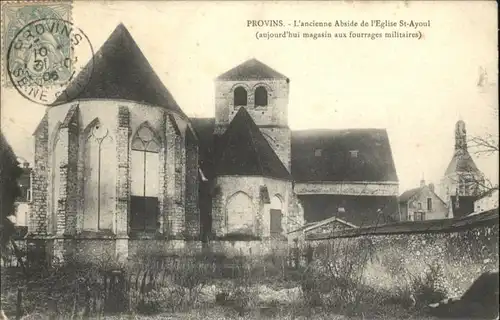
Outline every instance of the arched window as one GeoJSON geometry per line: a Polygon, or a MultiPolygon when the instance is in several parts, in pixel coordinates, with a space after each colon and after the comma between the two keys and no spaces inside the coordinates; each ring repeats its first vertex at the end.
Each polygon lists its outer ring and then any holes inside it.
{"type": "Polygon", "coordinates": [[[139,128],[132,142],[131,161],[131,220],[130,222],[132,230],[141,231],[151,231],[156,230],[157,226],[158,208],[159,180],[159,159],[160,143],[152,131],[148,126],[144,125],[139,128]]]}
{"type": "Polygon", "coordinates": [[[234,106],[246,106],[247,104],[247,91],[242,87],[236,87],[234,91],[234,106]]]}
{"type": "Polygon", "coordinates": [[[261,86],[260,86],[256,88],[255,93],[255,105],[258,106],[267,106],[268,104],[268,93],[265,87],[261,86]]]}
{"type": "Polygon", "coordinates": [[[116,148],[108,130],[97,120],[92,123],[87,129],[84,147],[84,182],[83,186],[84,202],[84,217],[83,226],[85,230],[112,230],[113,226],[113,213],[115,209],[114,201],[116,188],[115,177],[116,177],[114,160],[116,156],[116,148]]]}
{"type": "Polygon", "coordinates": [[[251,198],[245,193],[241,192],[237,192],[230,197],[227,202],[226,208],[227,216],[227,231],[230,235],[232,233],[239,234],[253,234],[253,206],[251,198]]]}

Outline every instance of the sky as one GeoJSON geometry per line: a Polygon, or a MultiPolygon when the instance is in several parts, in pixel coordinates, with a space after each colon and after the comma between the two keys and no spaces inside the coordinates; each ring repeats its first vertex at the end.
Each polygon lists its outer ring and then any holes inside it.
{"type": "MultiPolygon", "coordinates": [[[[290,78],[289,125],[293,129],[387,128],[400,185],[400,192],[418,185],[423,176],[427,182],[438,182],[452,157],[454,145],[454,125],[460,118],[466,122],[468,135],[498,135],[498,112],[493,111],[498,104],[497,33],[496,2],[466,1],[417,2],[389,1],[281,2],[123,1],[75,1],[73,5],[73,23],[87,35],[96,52],[119,23],[125,25],[154,69],[186,114],[198,117],[214,117],[214,78],[250,58],[256,58],[290,78]],[[354,32],[421,31],[422,39],[365,39],[355,38],[303,39],[255,39],[256,32],[279,32],[285,30],[304,32],[354,32]],[[326,28],[293,28],[287,25],[294,21],[365,21],[378,20],[430,21],[430,26],[415,29],[362,27],[326,28]],[[247,27],[247,20],[282,19],[286,24],[285,28],[247,27]]],[[[31,135],[45,112],[45,107],[28,101],[15,90],[2,84],[1,95],[1,117],[2,131],[18,155],[32,162],[33,144],[31,135]]],[[[493,183],[498,183],[498,157],[473,155],[477,165],[493,183]]]]}

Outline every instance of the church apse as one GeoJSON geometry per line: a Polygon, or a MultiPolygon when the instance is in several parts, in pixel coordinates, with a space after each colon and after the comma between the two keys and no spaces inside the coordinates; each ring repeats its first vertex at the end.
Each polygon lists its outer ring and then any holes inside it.
{"type": "MultiPolygon", "coordinates": [[[[31,233],[40,236],[48,234],[64,239],[108,239],[110,248],[114,248],[116,241],[132,240],[138,237],[183,237],[188,234],[192,237],[199,237],[199,213],[196,209],[186,212],[186,196],[196,207],[198,187],[196,176],[190,180],[186,175],[198,171],[196,138],[186,132],[188,125],[181,118],[173,116],[159,108],[142,113],[137,111],[146,110],[143,106],[131,103],[98,102],[100,106],[106,105],[106,112],[102,113],[99,108],[92,108],[96,103],[92,101],[83,101],[68,109],[66,114],[48,109],[47,117],[55,126],[49,130],[50,136],[42,131],[35,134],[36,144],[43,145],[46,140],[47,150],[45,162],[48,168],[48,185],[34,184],[34,209],[46,206],[47,215],[34,215],[30,228],[31,233]],[[39,201],[41,194],[48,194],[47,200],[39,201]],[[168,123],[153,121],[158,118],[166,119],[168,123]],[[39,231],[41,227],[45,229],[44,233],[39,231]]],[[[34,173],[34,182],[42,178],[40,170],[34,173]]],[[[127,245],[118,250],[127,252],[127,245]]]]}

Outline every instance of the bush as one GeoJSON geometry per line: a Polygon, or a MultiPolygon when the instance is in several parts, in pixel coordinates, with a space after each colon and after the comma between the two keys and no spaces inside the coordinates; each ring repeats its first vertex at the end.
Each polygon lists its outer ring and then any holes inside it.
{"type": "Polygon", "coordinates": [[[423,276],[416,276],[412,277],[411,286],[415,301],[415,303],[418,307],[427,306],[428,304],[436,302],[446,298],[446,290],[443,286],[444,277],[442,267],[438,264],[434,263],[428,265],[428,269],[423,276]]]}
{"type": "Polygon", "coordinates": [[[366,292],[366,288],[363,283],[363,274],[367,264],[372,256],[371,244],[362,239],[358,241],[337,241],[322,244],[316,251],[313,261],[303,273],[301,281],[301,285],[306,303],[312,307],[322,306],[325,311],[330,312],[356,313],[363,301],[364,296],[366,292]]]}
{"type": "MultiPolygon", "coordinates": [[[[63,263],[56,263],[52,266],[41,265],[31,266],[26,269],[26,273],[14,275],[18,278],[14,287],[10,286],[7,288],[2,286],[2,295],[11,296],[19,288],[22,292],[22,308],[24,314],[42,313],[57,314],[67,319],[78,315],[85,316],[94,316],[110,310],[105,310],[104,306],[122,306],[126,300],[125,292],[116,286],[116,281],[110,280],[110,272],[116,268],[117,264],[110,264],[105,259],[91,263],[78,260],[78,258],[68,259],[63,263]]],[[[16,301],[9,302],[14,305],[16,301]]]]}
{"type": "Polygon", "coordinates": [[[133,309],[140,313],[146,313],[150,314],[165,311],[182,311],[196,304],[201,291],[210,279],[214,278],[220,270],[214,262],[220,261],[223,257],[217,255],[207,254],[191,254],[190,252],[180,253],[174,255],[154,254],[147,254],[135,256],[128,270],[131,301],[131,305],[133,309]]]}

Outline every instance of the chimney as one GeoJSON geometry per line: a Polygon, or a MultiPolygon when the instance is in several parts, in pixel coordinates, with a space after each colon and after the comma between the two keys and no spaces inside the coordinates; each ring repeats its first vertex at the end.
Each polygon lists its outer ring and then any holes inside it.
{"type": "Polygon", "coordinates": [[[420,187],[424,187],[426,184],[424,179],[423,178],[420,182],[420,187]]]}
{"type": "Polygon", "coordinates": [[[435,187],[433,183],[430,183],[429,185],[429,189],[433,192],[435,192],[435,187]]]}

